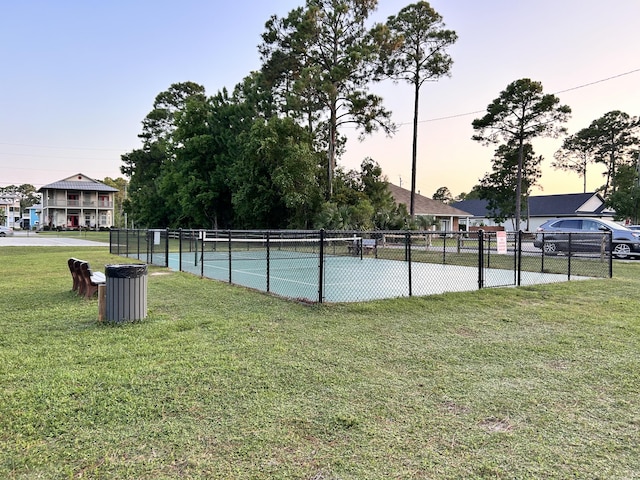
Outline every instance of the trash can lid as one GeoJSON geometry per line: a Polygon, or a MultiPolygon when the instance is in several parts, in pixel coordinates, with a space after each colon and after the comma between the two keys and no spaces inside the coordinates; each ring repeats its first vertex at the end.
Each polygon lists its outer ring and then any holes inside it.
{"type": "Polygon", "coordinates": [[[117,264],[115,265],[105,265],[105,276],[108,278],[136,278],[141,277],[147,274],[147,264],[117,264]]]}

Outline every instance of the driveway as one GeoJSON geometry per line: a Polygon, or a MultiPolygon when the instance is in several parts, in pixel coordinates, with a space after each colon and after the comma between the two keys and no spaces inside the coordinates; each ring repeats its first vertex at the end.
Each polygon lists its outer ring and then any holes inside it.
{"type": "Polygon", "coordinates": [[[31,232],[16,231],[13,236],[0,237],[0,247],[5,246],[58,246],[67,247],[71,246],[75,247],[80,246],[109,246],[108,243],[86,240],[79,238],[73,238],[38,235],[38,234],[31,232]]]}

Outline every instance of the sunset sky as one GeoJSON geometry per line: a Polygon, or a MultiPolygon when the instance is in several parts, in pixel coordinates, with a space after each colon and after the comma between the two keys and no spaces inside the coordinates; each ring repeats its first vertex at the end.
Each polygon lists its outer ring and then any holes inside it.
{"type": "MultiPolygon", "coordinates": [[[[80,172],[96,179],[120,176],[120,155],[140,146],[141,121],[151,109],[155,96],[175,82],[191,81],[204,85],[210,96],[225,87],[230,90],[261,63],[257,49],[265,22],[274,14],[281,16],[305,2],[296,0],[234,0],[182,0],[47,1],[24,0],[19,2],[3,1],[0,22],[0,185],[31,183],[37,187],[80,172]]],[[[545,93],[554,93],[574,111],[567,127],[572,134],[613,109],[636,116],[640,114],[640,37],[637,32],[640,9],[639,0],[539,0],[531,3],[508,0],[432,0],[431,5],[442,15],[447,27],[456,31],[460,39],[450,50],[454,63],[451,77],[427,84],[421,90],[417,189],[429,197],[441,186],[447,186],[454,195],[469,191],[490,168],[494,149],[472,141],[472,120],[483,115],[488,104],[511,82],[523,77],[542,82],[545,93]]],[[[399,129],[392,139],[378,133],[360,143],[352,130],[342,165],[356,169],[364,157],[376,159],[391,182],[409,188],[411,175],[412,91],[408,85],[385,82],[371,88],[382,95],[399,129]]],[[[536,153],[545,157],[541,194],[582,192],[582,180],[575,175],[555,171],[549,166],[563,139],[550,139],[533,142],[536,153]]],[[[381,0],[372,21],[380,22],[412,2],[381,0]]],[[[602,166],[593,166],[588,173],[588,187],[591,191],[603,183],[602,166]]]]}

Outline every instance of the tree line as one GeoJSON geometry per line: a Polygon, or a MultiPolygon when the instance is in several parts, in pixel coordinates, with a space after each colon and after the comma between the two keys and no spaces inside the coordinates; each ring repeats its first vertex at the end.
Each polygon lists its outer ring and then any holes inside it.
{"type": "MultiPolygon", "coordinates": [[[[517,221],[519,215],[526,215],[527,199],[541,178],[542,156],[535,155],[532,145],[526,141],[526,130],[520,127],[520,123],[525,123],[527,115],[516,116],[532,108],[532,104],[512,93],[515,84],[520,84],[520,88],[529,83],[528,90],[542,92],[542,84],[524,79],[513,83],[490,105],[486,116],[473,122],[474,129],[482,131],[488,127],[493,128],[494,140],[496,134],[502,135],[509,125],[515,135],[507,135],[506,142],[499,145],[495,151],[492,163],[492,171],[486,174],[469,193],[461,193],[455,198],[447,187],[439,187],[433,195],[434,199],[447,203],[464,200],[479,199],[487,200],[488,216],[498,222],[503,222],[510,217],[517,221]],[[509,113],[509,118],[487,121],[491,116],[491,110],[499,100],[509,113]],[[515,140],[522,144],[516,147],[515,140]],[[519,136],[519,130],[525,133],[519,136]]],[[[592,121],[589,125],[564,138],[562,145],[554,154],[554,160],[551,165],[556,169],[577,174],[583,179],[583,192],[587,193],[587,167],[601,165],[604,183],[595,190],[603,195],[606,206],[616,211],[615,219],[640,223],[640,119],[615,109],[592,121]]],[[[562,126],[571,110],[566,106],[550,107],[548,113],[555,110],[555,118],[539,117],[536,123],[552,129],[541,133],[556,137],[567,132],[562,126]]],[[[489,143],[483,135],[475,135],[475,139],[489,143]]],[[[546,105],[558,105],[556,97],[546,105]]]]}
{"type": "Polygon", "coordinates": [[[203,86],[193,82],[176,83],[156,97],[152,109],[142,122],[142,147],[122,155],[121,172],[130,178],[125,210],[137,225],[178,228],[268,228],[391,229],[415,227],[414,210],[418,94],[423,82],[449,75],[452,62],[445,50],[457,39],[455,32],[445,29],[441,16],[424,0],[408,6],[385,22],[368,26],[368,19],[377,6],[377,0],[309,0],[283,17],[274,16],[267,20],[259,49],[262,69],[252,72],[233,88],[208,96],[203,86]],[[409,207],[395,205],[380,167],[373,158],[364,158],[359,170],[345,171],[338,162],[346,147],[345,127],[355,128],[363,137],[379,130],[391,135],[396,129],[381,97],[371,92],[371,84],[390,78],[407,81],[414,86],[415,103],[412,199],[409,207]]]}
{"type": "MultiPolygon", "coordinates": [[[[223,89],[210,97],[203,86],[193,82],[176,83],[156,96],[151,112],[142,121],[142,147],[122,155],[121,172],[130,179],[124,210],[137,226],[184,228],[283,228],[390,229],[419,227],[414,207],[417,154],[418,103],[422,84],[450,75],[453,61],[446,51],[457,39],[456,32],[446,29],[442,18],[425,0],[408,5],[382,23],[368,26],[368,20],[377,6],[377,0],[307,0],[304,6],[292,10],[284,17],[272,16],[266,23],[259,49],[262,65],[231,90],[223,89]],[[393,135],[395,127],[381,97],[371,92],[371,85],[387,79],[409,82],[414,92],[411,199],[409,207],[395,204],[379,165],[373,158],[364,158],[359,170],[345,171],[338,163],[346,148],[345,128],[355,128],[362,137],[380,131],[393,135]]],[[[487,107],[486,114],[472,122],[475,141],[495,146],[491,169],[465,197],[487,199],[489,216],[501,221],[512,217],[518,230],[532,189],[540,182],[542,157],[535,153],[531,142],[538,137],[566,137],[571,110],[554,95],[544,93],[541,83],[524,77],[509,84],[487,107]]],[[[638,118],[615,110],[594,121],[590,126],[566,138],[555,156],[554,167],[586,176],[587,163],[604,164],[606,181],[600,191],[619,217],[638,219],[639,191],[637,162],[638,118]]],[[[451,200],[451,193],[443,186],[432,197],[444,201],[451,200]]]]}
{"type": "MultiPolygon", "coordinates": [[[[559,99],[553,95],[544,94],[541,83],[525,78],[512,83],[488,106],[486,115],[471,124],[477,133],[473,138],[486,144],[503,142],[496,148],[492,162],[492,171],[486,174],[470,192],[461,194],[454,200],[447,187],[440,187],[434,194],[433,198],[449,203],[455,200],[480,199],[487,200],[488,216],[500,223],[513,217],[515,230],[520,230],[520,217],[526,215],[527,198],[541,178],[541,163],[544,157],[536,155],[530,142],[534,138],[540,136],[558,137],[567,133],[564,123],[572,111],[568,106],[559,104],[559,99]]],[[[564,138],[561,148],[555,152],[552,166],[556,169],[574,173],[583,178],[583,189],[586,194],[587,167],[591,164],[602,165],[605,183],[596,190],[604,196],[606,205],[616,211],[616,220],[629,220],[633,223],[639,223],[640,210],[640,119],[618,110],[605,114],[577,132],[564,138]]]]}

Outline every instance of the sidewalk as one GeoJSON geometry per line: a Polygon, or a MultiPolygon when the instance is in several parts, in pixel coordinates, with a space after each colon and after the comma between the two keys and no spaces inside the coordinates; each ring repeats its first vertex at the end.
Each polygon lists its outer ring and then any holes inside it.
{"type": "Polygon", "coordinates": [[[76,238],[71,238],[47,236],[41,236],[35,233],[31,232],[15,231],[13,236],[0,237],[0,247],[7,246],[60,246],[64,247],[73,246],[109,246],[108,243],[87,240],[76,238]]]}

